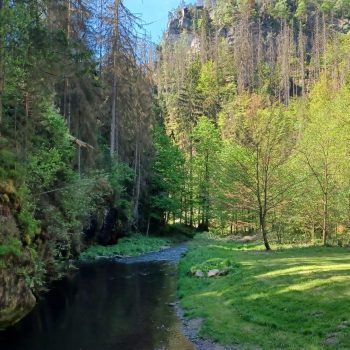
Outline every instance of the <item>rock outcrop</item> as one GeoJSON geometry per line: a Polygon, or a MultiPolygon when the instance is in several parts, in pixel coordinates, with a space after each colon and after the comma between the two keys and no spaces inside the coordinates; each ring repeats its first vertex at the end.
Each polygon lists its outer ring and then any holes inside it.
{"type": "Polygon", "coordinates": [[[7,270],[1,270],[0,273],[0,330],[14,324],[23,318],[28,313],[32,310],[36,303],[36,300],[31,290],[27,285],[23,277],[14,274],[7,270]]]}
{"type": "Polygon", "coordinates": [[[35,306],[36,300],[24,277],[24,272],[27,266],[30,265],[30,257],[23,244],[29,239],[25,233],[21,235],[14,213],[16,213],[20,206],[15,187],[12,180],[4,183],[0,183],[0,329],[3,329],[17,322],[25,316],[35,306]]]}

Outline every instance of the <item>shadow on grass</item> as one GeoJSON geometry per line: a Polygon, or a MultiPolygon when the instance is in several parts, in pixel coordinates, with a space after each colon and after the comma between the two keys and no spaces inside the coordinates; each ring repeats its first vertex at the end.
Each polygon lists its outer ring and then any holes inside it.
{"type": "MultiPolygon", "coordinates": [[[[191,317],[204,317],[202,333],[225,343],[238,343],[248,347],[257,344],[265,349],[324,349],[332,346],[337,349],[350,349],[350,302],[350,250],[342,248],[326,248],[320,247],[295,248],[276,251],[272,254],[264,254],[238,249],[236,244],[215,242],[191,251],[180,265],[181,276],[179,290],[185,309],[191,309],[190,313],[191,317]],[[223,258],[230,258],[240,265],[239,269],[224,278],[197,280],[182,274],[192,263],[204,261],[213,256],[223,258]],[[333,344],[328,344],[327,339],[331,334],[333,344]]],[[[251,250],[257,245],[250,245],[251,250]]]]}

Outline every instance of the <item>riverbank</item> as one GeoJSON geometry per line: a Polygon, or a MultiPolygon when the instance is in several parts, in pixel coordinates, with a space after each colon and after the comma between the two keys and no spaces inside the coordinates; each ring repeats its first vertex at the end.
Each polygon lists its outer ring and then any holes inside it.
{"type": "Polygon", "coordinates": [[[285,248],[266,253],[258,242],[246,244],[212,239],[205,235],[199,235],[189,245],[189,251],[181,260],[179,266],[179,274],[178,295],[187,320],[196,320],[200,323],[199,336],[230,347],[241,349],[322,349],[326,348],[343,349],[350,349],[350,307],[349,303],[350,289],[350,251],[346,248],[325,248],[321,247],[285,248]],[[194,277],[193,273],[200,270],[206,275],[205,269],[214,267],[229,266],[226,276],[214,277],[194,277]]]}
{"type": "Polygon", "coordinates": [[[147,253],[157,251],[168,248],[174,242],[169,238],[157,237],[149,236],[145,236],[140,234],[136,234],[129,237],[121,238],[117,244],[108,246],[97,245],[93,245],[88,248],[80,254],[80,260],[91,260],[103,257],[126,256],[140,256],[147,253]]]}
{"type": "Polygon", "coordinates": [[[169,248],[172,246],[191,240],[194,236],[195,232],[183,225],[170,225],[165,228],[164,235],[161,236],[151,235],[133,234],[119,239],[117,243],[113,245],[103,245],[95,244],[91,245],[80,253],[79,260],[92,260],[100,258],[125,257],[135,257],[154,252],[159,252],[169,248]]]}

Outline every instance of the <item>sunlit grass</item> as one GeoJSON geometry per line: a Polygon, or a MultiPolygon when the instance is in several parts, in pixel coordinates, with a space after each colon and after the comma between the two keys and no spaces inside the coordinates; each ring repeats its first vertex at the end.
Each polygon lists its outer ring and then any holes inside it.
{"type": "Polygon", "coordinates": [[[255,349],[259,346],[263,349],[350,349],[350,250],[345,248],[301,247],[284,247],[269,253],[264,252],[262,244],[243,244],[232,242],[218,241],[200,236],[195,239],[192,248],[180,263],[179,297],[187,315],[194,318],[199,317],[204,319],[201,334],[226,344],[238,344],[244,349],[255,349]],[[188,272],[192,267],[213,258],[230,259],[239,266],[226,276],[212,279],[206,278],[193,278],[188,272]]]}

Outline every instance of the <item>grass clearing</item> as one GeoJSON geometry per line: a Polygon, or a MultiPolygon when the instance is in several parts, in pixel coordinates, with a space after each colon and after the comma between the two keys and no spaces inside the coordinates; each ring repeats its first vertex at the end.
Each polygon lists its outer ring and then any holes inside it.
{"type": "Polygon", "coordinates": [[[125,256],[136,256],[155,251],[162,249],[162,247],[169,246],[173,241],[169,238],[146,236],[140,234],[136,234],[131,236],[120,239],[117,244],[109,246],[95,245],[90,246],[89,248],[80,254],[80,259],[85,260],[94,259],[100,257],[111,257],[116,255],[125,256]]]}
{"type": "Polygon", "coordinates": [[[200,334],[224,344],[238,344],[244,349],[255,349],[259,347],[265,349],[350,349],[350,250],[346,248],[329,248],[319,247],[287,248],[266,253],[260,244],[242,244],[205,238],[197,238],[191,243],[192,247],[180,263],[179,296],[186,315],[191,318],[203,318],[203,325],[200,334]],[[193,278],[190,272],[193,267],[204,264],[214,258],[231,260],[236,264],[227,276],[212,278],[193,278]]]}

